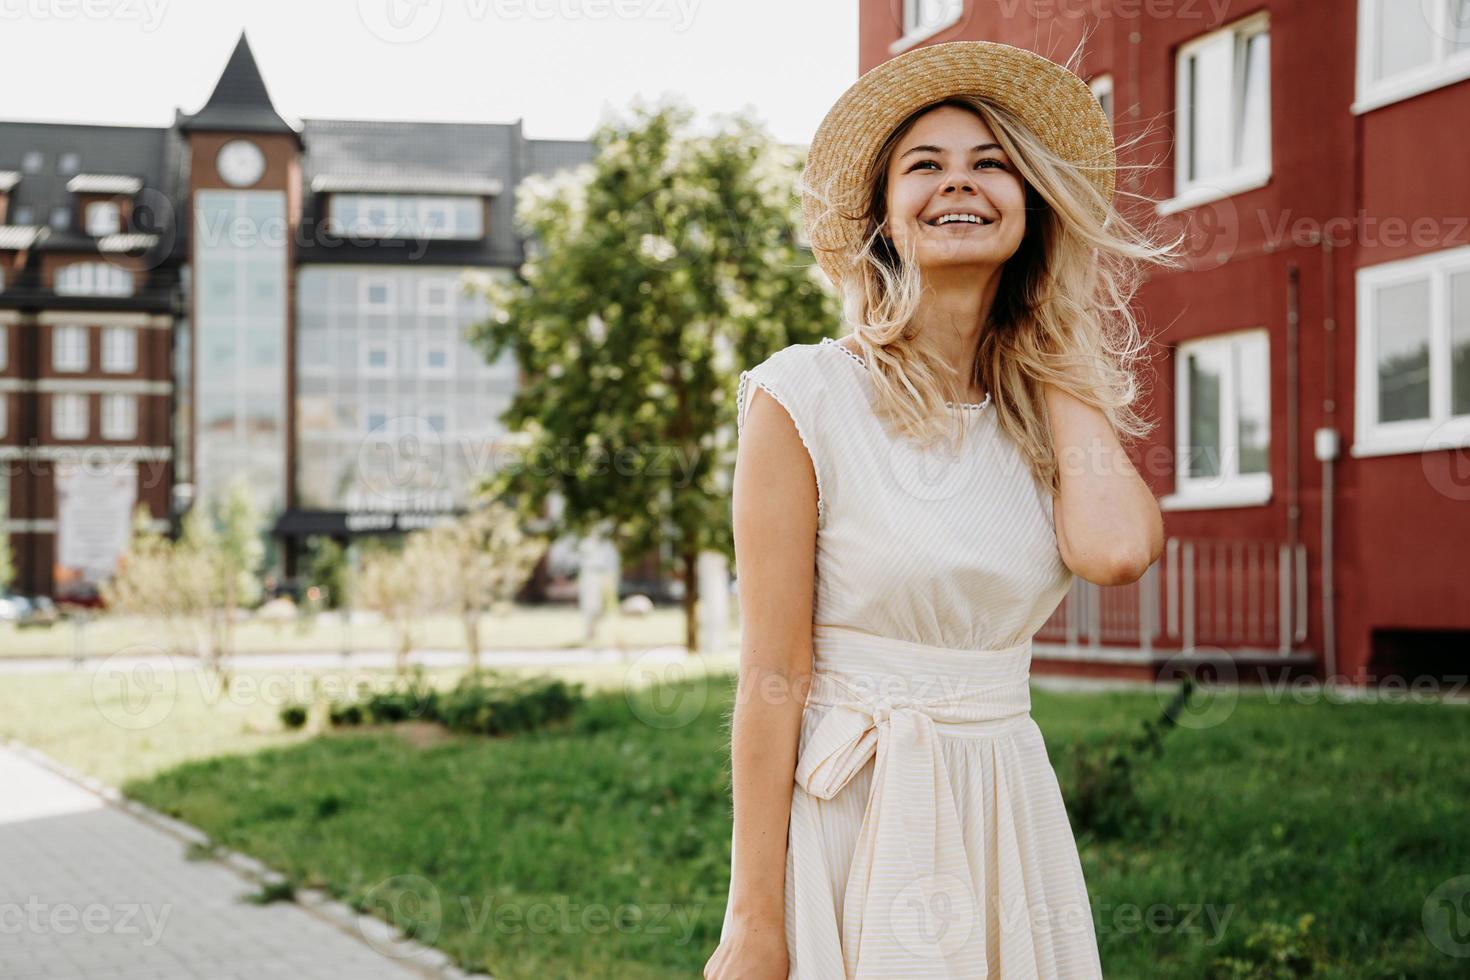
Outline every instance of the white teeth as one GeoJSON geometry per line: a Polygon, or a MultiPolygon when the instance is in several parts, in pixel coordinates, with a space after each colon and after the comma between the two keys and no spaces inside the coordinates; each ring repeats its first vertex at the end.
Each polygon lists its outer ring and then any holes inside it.
{"type": "Polygon", "coordinates": [[[965,222],[979,224],[988,224],[991,223],[975,215],[963,214],[951,214],[942,216],[933,223],[936,225],[943,225],[958,222],[965,222]]]}

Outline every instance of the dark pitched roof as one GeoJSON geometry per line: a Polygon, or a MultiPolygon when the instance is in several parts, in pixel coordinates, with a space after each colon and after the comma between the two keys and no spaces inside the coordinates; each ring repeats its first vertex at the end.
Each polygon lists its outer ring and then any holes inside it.
{"type": "Polygon", "coordinates": [[[137,177],[145,186],[170,197],[174,192],[170,141],[178,137],[168,129],[151,127],[0,121],[0,170],[20,171],[20,179],[11,190],[10,223],[47,224],[52,207],[70,207],[75,197],[66,185],[78,173],[101,173],[137,177]],[[34,172],[25,172],[22,166],[28,153],[39,153],[40,167],[34,172]],[[66,154],[76,154],[76,168],[63,174],[58,165],[66,154]],[[18,221],[15,212],[23,207],[33,213],[29,222],[18,221]]]}
{"type": "Polygon", "coordinates": [[[182,125],[187,130],[237,131],[290,134],[300,139],[299,133],[275,112],[259,69],[251,52],[243,31],[211,96],[202,109],[188,118],[182,125]]]}

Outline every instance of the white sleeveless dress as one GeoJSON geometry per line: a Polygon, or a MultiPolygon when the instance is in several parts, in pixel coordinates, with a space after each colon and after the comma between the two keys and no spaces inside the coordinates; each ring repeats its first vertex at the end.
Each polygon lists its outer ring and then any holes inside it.
{"type": "Polygon", "coordinates": [[[891,430],[873,413],[874,388],[865,362],[830,337],[819,343],[788,346],[739,376],[737,432],[757,384],[787,408],[812,458],[819,489],[813,632],[815,673],[800,733],[790,818],[785,893],[785,924],[792,980],[973,980],[977,978],[1085,980],[1102,976],[1091,910],[1078,852],[1042,734],[1030,716],[1030,639],[1059,604],[1073,580],[1057,549],[1050,494],[1030,474],[1013,442],[998,428],[990,403],[956,406],[970,430],[956,455],[942,441],[927,451],[891,430]]]}

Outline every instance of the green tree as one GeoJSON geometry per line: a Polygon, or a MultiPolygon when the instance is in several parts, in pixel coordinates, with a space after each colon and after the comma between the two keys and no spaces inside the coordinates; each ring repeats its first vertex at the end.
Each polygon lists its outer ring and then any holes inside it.
{"type": "Polygon", "coordinates": [[[562,531],[581,534],[606,519],[615,545],[624,556],[670,555],[664,570],[683,572],[687,648],[696,650],[697,556],[708,549],[733,557],[729,494],[734,451],[734,398],[739,372],[788,344],[815,342],[838,320],[838,307],[798,236],[801,152],[773,142],[753,118],[728,117],[710,133],[695,133],[687,107],[671,104],[649,109],[639,105],[630,121],[606,123],[593,135],[594,161],[575,172],[526,180],[518,192],[517,220],[528,239],[528,259],[516,280],[482,284],[493,313],[467,333],[491,360],[513,349],[524,379],[503,419],[521,438],[522,460],[487,477],[482,489],[535,522],[555,494],[562,531]]]}

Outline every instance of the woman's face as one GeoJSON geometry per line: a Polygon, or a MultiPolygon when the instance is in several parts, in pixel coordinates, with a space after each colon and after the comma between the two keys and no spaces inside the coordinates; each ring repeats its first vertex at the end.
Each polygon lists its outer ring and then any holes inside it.
{"type": "Polygon", "coordinates": [[[966,266],[1000,266],[1016,252],[1025,232],[1024,182],[986,124],[976,114],[950,105],[925,113],[898,144],[888,165],[886,234],[892,238],[901,256],[911,239],[919,268],[966,266]],[[969,218],[939,220],[949,214],[973,215],[969,218]]]}

